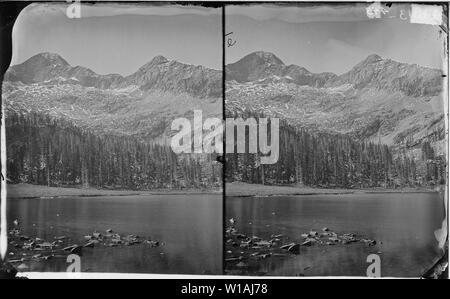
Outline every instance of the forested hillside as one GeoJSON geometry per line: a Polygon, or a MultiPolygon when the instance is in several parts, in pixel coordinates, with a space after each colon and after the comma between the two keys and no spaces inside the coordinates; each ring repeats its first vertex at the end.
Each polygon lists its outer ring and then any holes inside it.
{"type": "Polygon", "coordinates": [[[105,188],[139,190],[148,190],[158,188],[212,188],[221,186],[222,174],[221,165],[216,162],[216,157],[212,155],[175,155],[170,147],[166,145],[144,143],[132,137],[108,135],[98,136],[77,127],[63,119],[54,119],[47,115],[32,113],[26,115],[9,113],[6,118],[7,134],[8,178],[13,182],[20,182],[53,186],[68,186],[79,185],[105,188]]]}
{"type": "MultiPolygon", "coordinates": [[[[429,142],[424,142],[421,147],[421,156],[417,159],[406,154],[405,150],[399,153],[394,153],[391,147],[384,144],[369,142],[359,142],[344,134],[310,133],[304,129],[297,129],[282,120],[280,124],[280,138],[279,142],[280,150],[278,163],[268,165],[261,164],[257,154],[250,154],[226,153],[226,174],[227,182],[239,181],[251,183],[280,185],[287,184],[293,184],[323,187],[358,188],[377,187],[390,188],[428,186],[433,186],[445,184],[445,169],[446,165],[444,156],[437,156],[429,142]]],[[[252,112],[240,113],[243,118],[252,117],[258,118],[265,116],[252,112]]],[[[232,117],[233,113],[229,111],[227,117],[232,117]]]]}

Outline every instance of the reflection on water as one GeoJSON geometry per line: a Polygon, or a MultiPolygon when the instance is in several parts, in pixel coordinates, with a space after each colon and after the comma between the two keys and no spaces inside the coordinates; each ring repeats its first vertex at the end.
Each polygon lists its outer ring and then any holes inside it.
{"type": "Polygon", "coordinates": [[[258,262],[257,269],[251,269],[245,274],[327,276],[365,276],[368,265],[366,261],[368,255],[372,253],[379,254],[381,261],[381,276],[418,277],[432,265],[441,254],[434,232],[440,228],[444,215],[443,196],[436,193],[414,193],[404,194],[393,193],[389,194],[327,195],[260,198],[246,198],[226,197],[227,219],[233,218],[237,219],[236,228],[243,233],[269,239],[271,235],[284,234],[294,239],[301,240],[300,235],[313,229],[320,231],[324,226],[341,233],[353,233],[378,241],[377,246],[371,247],[359,243],[335,246],[301,247],[300,255],[290,255],[286,257],[274,257],[258,262]]]}
{"type": "MultiPolygon", "coordinates": [[[[56,236],[69,236],[74,243],[85,244],[84,237],[96,230],[100,232],[110,229],[122,234],[133,234],[165,242],[163,247],[151,248],[143,244],[126,247],[100,247],[84,250],[81,260],[82,271],[97,272],[202,274],[222,274],[222,199],[221,195],[156,195],[146,196],[94,197],[54,199],[9,199],[8,219],[10,228],[14,219],[20,219],[20,229],[24,234],[46,240],[52,240],[56,236]]],[[[56,258],[43,262],[31,263],[31,271],[65,271],[68,264],[64,258],[56,258]]]]}

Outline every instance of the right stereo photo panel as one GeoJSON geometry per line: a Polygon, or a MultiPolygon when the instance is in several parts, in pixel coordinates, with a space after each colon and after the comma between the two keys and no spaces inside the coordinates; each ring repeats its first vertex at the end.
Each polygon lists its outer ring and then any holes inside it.
{"type": "Polygon", "coordinates": [[[265,276],[319,276],[424,277],[442,259],[448,247],[445,192],[447,155],[445,117],[447,106],[447,45],[446,8],[440,5],[382,4],[302,4],[283,5],[228,5],[225,10],[225,114],[226,118],[225,211],[225,271],[226,275],[265,276]]]}

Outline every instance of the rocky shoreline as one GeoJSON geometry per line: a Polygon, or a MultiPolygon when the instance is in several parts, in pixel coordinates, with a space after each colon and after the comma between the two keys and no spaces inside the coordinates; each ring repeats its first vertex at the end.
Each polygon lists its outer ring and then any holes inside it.
{"type": "Polygon", "coordinates": [[[5,268],[8,273],[27,271],[31,270],[30,263],[35,262],[44,262],[53,259],[66,259],[69,254],[76,254],[82,256],[84,251],[98,248],[119,247],[139,245],[146,246],[149,248],[164,246],[164,242],[131,234],[120,234],[108,228],[103,232],[95,231],[83,237],[84,242],[77,242],[66,236],[55,236],[50,240],[46,240],[36,237],[34,237],[23,234],[19,228],[18,221],[15,219],[15,227],[9,231],[8,241],[9,245],[8,262],[9,266],[5,268]]]}
{"type": "Polygon", "coordinates": [[[377,245],[377,241],[351,233],[335,232],[330,229],[325,227],[320,230],[312,230],[301,234],[297,237],[288,236],[283,234],[273,234],[267,240],[257,236],[247,235],[238,231],[234,224],[235,220],[230,218],[230,224],[225,231],[226,235],[226,274],[239,275],[252,274],[261,275],[265,273],[259,273],[252,269],[252,265],[268,258],[276,258],[281,259],[288,258],[293,255],[300,255],[302,248],[326,246],[344,246],[358,243],[362,243],[369,247],[373,247],[377,245]]]}

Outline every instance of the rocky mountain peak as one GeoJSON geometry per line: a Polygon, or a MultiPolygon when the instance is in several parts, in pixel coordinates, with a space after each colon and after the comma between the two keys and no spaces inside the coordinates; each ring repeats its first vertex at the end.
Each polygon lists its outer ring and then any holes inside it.
{"type": "Polygon", "coordinates": [[[145,72],[159,65],[169,62],[169,60],[163,56],[161,55],[157,55],[159,56],[156,56],[149,62],[142,66],[139,70],[143,72],[145,72]]]}
{"type": "Polygon", "coordinates": [[[49,65],[56,66],[54,65],[68,66],[69,64],[68,62],[59,55],[54,53],[46,52],[35,55],[23,63],[32,64],[36,64],[49,65]]]}
{"type": "Polygon", "coordinates": [[[276,56],[272,53],[259,51],[248,54],[244,57],[238,61],[227,66],[227,80],[236,80],[237,82],[241,82],[252,81],[269,77],[271,75],[276,75],[280,73],[281,69],[285,67],[284,63],[276,56]]]}
{"type": "Polygon", "coordinates": [[[379,90],[384,90],[392,92],[400,92],[408,96],[412,96],[416,97],[423,96],[432,96],[437,95],[442,92],[442,71],[440,70],[423,67],[416,65],[404,63],[382,58],[378,55],[372,54],[358,64],[349,71],[327,82],[325,86],[338,86],[346,84],[351,84],[355,89],[373,88],[379,90]]]}
{"type": "Polygon", "coordinates": [[[259,58],[260,61],[265,63],[272,64],[280,65],[284,65],[283,61],[280,59],[275,55],[273,53],[261,51],[257,51],[246,56],[248,58],[253,58],[253,56],[259,58]]]}
{"type": "Polygon", "coordinates": [[[157,55],[159,56],[156,56],[151,60],[149,64],[153,66],[159,65],[162,64],[169,62],[169,60],[165,57],[161,55],[157,55]]]}
{"type": "Polygon", "coordinates": [[[305,85],[317,87],[323,86],[329,78],[334,78],[336,75],[329,73],[316,74],[312,73],[303,67],[292,64],[288,66],[274,54],[269,52],[258,51],[251,53],[234,63],[227,65],[226,70],[226,79],[230,81],[234,80],[241,83],[254,81],[267,82],[267,79],[275,76],[280,78],[284,82],[292,82],[301,85],[305,85]]]}
{"type": "Polygon", "coordinates": [[[366,58],[366,59],[361,62],[361,64],[369,64],[376,63],[384,60],[383,59],[383,58],[376,54],[372,54],[370,55],[366,58]]]}

